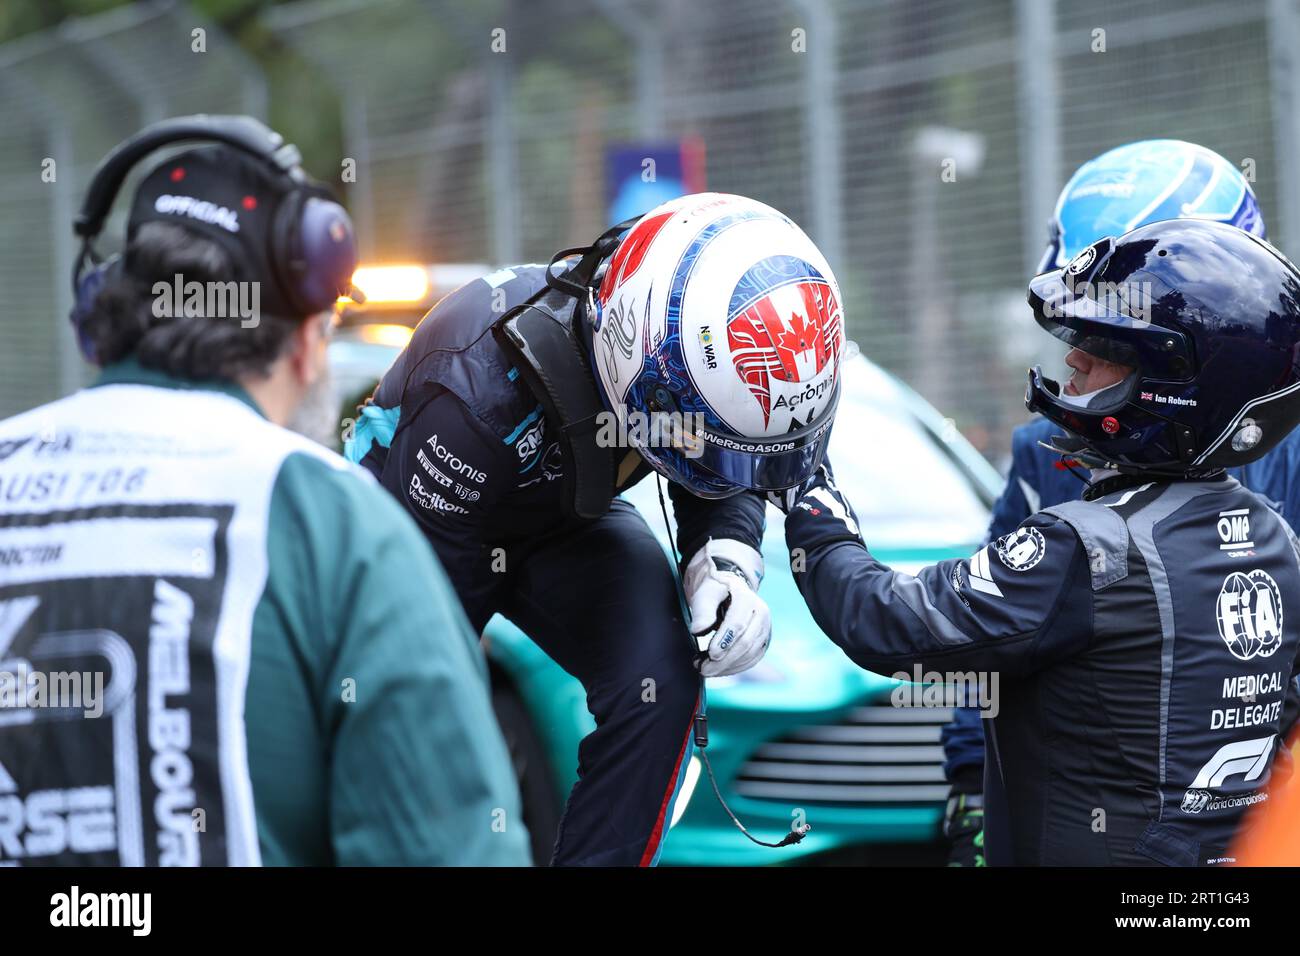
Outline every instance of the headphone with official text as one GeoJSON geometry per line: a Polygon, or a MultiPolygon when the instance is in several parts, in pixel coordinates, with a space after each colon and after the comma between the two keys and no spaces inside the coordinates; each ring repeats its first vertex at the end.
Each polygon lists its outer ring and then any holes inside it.
{"type": "Polygon", "coordinates": [[[311,180],[302,168],[299,149],[253,117],[198,114],[164,120],[149,126],[117,146],[96,168],[73,230],[83,240],[73,271],[74,304],[70,317],[83,353],[92,362],[95,357],[83,327],[99,292],[123,264],[119,254],[100,261],[92,247],[130,170],[148,155],[165,146],[179,142],[196,141],[228,145],[265,162],[284,177],[286,184],[271,224],[270,259],[276,285],[294,311],[304,317],[332,307],[338,296],[349,291],[357,253],[351,220],[325,187],[311,180]]]}

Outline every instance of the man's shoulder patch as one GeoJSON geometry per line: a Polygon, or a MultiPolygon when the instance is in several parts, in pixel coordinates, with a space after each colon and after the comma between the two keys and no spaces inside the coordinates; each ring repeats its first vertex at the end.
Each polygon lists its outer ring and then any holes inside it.
{"type": "Polygon", "coordinates": [[[1003,593],[992,578],[989,557],[990,546],[985,546],[975,553],[969,560],[968,582],[971,588],[982,593],[995,597],[1002,597],[1003,593]]]}
{"type": "Polygon", "coordinates": [[[1030,570],[1040,562],[1046,553],[1046,542],[1041,532],[1036,528],[1023,526],[997,540],[994,546],[1002,563],[1011,570],[1021,572],[1030,570]]]}

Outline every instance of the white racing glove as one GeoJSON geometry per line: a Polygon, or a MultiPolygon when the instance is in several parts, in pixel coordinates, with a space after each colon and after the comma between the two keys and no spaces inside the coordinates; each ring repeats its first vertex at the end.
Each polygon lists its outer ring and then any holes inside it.
{"type": "Polygon", "coordinates": [[[714,632],[707,648],[707,659],[699,666],[703,677],[716,677],[736,674],[751,667],[761,659],[770,641],[771,617],[769,608],[756,591],[763,577],[764,564],[761,554],[746,544],[730,539],[709,539],[690,560],[684,573],[684,587],[692,624],[691,634],[697,637],[714,632]]]}

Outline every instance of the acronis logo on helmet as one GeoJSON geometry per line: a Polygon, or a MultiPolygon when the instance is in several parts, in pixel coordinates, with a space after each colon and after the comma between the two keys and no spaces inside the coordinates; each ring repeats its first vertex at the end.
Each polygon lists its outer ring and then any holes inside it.
{"type": "Polygon", "coordinates": [[[1080,166],[1059,196],[1051,226],[1051,238],[1038,273],[1061,267],[1099,239],[1108,236],[1119,236],[1147,223],[1182,218],[1205,219],[1227,223],[1264,238],[1264,221],[1252,189],[1242,172],[1225,158],[1205,147],[1178,140],[1144,140],[1113,149],[1080,166]]]}
{"type": "Polygon", "coordinates": [[[763,427],[769,427],[774,409],[791,411],[805,399],[821,398],[833,382],[842,342],[842,315],[835,288],[812,264],[791,255],[770,256],[750,267],[739,280],[731,296],[727,324],[728,345],[736,373],[751,392],[763,415],[763,427]],[[772,403],[773,378],[794,388],[785,388],[772,403]]]}

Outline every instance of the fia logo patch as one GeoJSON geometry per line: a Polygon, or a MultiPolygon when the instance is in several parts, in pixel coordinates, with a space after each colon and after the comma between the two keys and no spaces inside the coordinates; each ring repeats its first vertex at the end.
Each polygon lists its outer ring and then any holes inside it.
{"type": "Polygon", "coordinates": [[[1095,246],[1088,246],[1074,257],[1066,267],[1067,274],[1071,276],[1077,276],[1089,268],[1093,263],[1096,258],[1097,252],[1095,246]]]}
{"type": "Polygon", "coordinates": [[[997,540],[996,549],[999,557],[1005,566],[1014,571],[1026,571],[1031,569],[1041,561],[1045,553],[1045,540],[1040,532],[1035,528],[1020,528],[997,540]]]}
{"type": "Polygon", "coordinates": [[[1216,605],[1216,614],[1219,632],[1232,655],[1245,662],[1257,657],[1271,657],[1281,645],[1283,610],[1279,589],[1273,578],[1265,571],[1257,569],[1247,573],[1238,571],[1230,573],[1223,583],[1216,605]]]}

